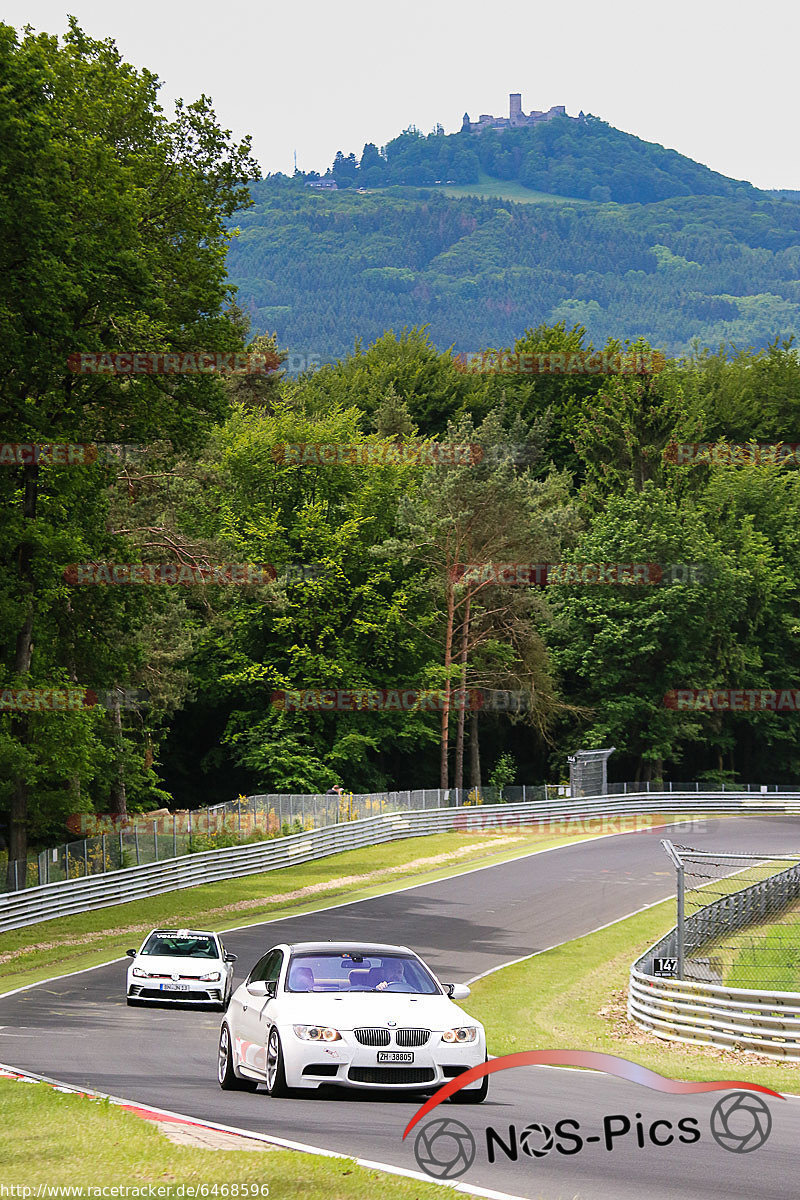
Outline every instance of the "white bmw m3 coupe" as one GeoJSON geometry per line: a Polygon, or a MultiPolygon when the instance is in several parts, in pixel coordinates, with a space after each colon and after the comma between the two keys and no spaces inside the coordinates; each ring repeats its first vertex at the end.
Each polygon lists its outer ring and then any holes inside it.
{"type": "MultiPolygon", "coordinates": [[[[314,1089],[326,1084],[369,1089],[433,1091],[452,1078],[487,1060],[484,1027],[452,1002],[470,995],[466,985],[443,984],[412,950],[401,946],[360,943],[309,942],[277,945],[256,964],[246,981],[233,993],[219,1036],[218,1079],[221,1088],[254,1091],[260,1082],[276,1098],[294,1089],[314,1089]]],[[[488,1076],[456,1092],[455,1102],[480,1103],[487,1096],[488,1076]]]]}
{"type": "Polygon", "coordinates": [[[226,952],[217,934],[208,931],[170,930],[156,929],[149,934],[138,951],[131,949],[126,952],[133,961],[128,967],[126,996],[128,1005],[136,1005],[151,1001],[206,1003],[225,1011],[233,988],[233,965],[237,956],[226,952]]]}

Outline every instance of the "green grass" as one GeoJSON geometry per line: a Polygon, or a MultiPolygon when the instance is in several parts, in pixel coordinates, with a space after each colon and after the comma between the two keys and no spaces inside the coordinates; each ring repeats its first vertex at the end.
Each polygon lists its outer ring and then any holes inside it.
{"type": "Polygon", "coordinates": [[[671,899],[604,929],[497,972],[473,984],[471,997],[463,1006],[486,1025],[490,1053],[497,1055],[532,1049],[583,1049],[615,1054],[653,1069],[663,1075],[690,1080],[737,1078],[764,1084],[782,1092],[800,1092],[800,1064],[779,1063],[742,1051],[727,1051],[666,1042],[628,1022],[625,1012],[625,993],[631,964],[675,923],[675,902],[671,899]]]}
{"type": "MultiPolygon", "coordinates": [[[[177,1186],[267,1185],[271,1200],[366,1200],[378,1191],[392,1200],[442,1199],[439,1186],[405,1179],[358,1166],[351,1159],[319,1157],[299,1152],[275,1149],[263,1153],[204,1149],[172,1145],[155,1125],[106,1102],[58,1092],[44,1084],[29,1084],[0,1078],[0,1107],[3,1113],[0,1147],[3,1184],[35,1187],[39,1184],[83,1187],[160,1185],[167,1189],[161,1196],[174,1195],[177,1186]]],[[[398,1118],[398,1141],[402,1124],[398,1118]]]]}
{"type": "Polygon", "coordinates": [[[467,184],[446,184],[434,186],[429,190],[435,190],[455,198],[471,196],[502,199],[520,203],[548,203],[574,206],[597,205],[593,201],[543,192],[528,188],[515,180],[500,180],[481,172],[477,183],[467,184]]]}
{"type": "Polygon", "coordinates": [[[222,931],[388,892],[403,886],[434,881],[473,867],[503,862],[537,850],[581,840],[581,834],[546,837],[513,831],[492,833],[448,833],[391,842],[261,874],[218,882],[29,926],[0,935],[0,993],[58,975],[101,964],[122,955],[129,946],[138,945],[147,931],[160,925],[207,927],[222,931]],[[467,851],[435,863],[424,861],[467,851]],[[301,896],[291,895],[305,889],[314,889],[301,896]]]}
{"type": "Polygon", "coordinates": [[[739,941],[735,946],[723,945],[714,947],[714,954],[729,955],[732,951],[735,955],[730,965],[725,962],[724,971],[725,982],[728,986],[745,988],[760,986],[770,990],[800,992],[800,919],[751,927],[733,936],[739,941]],[[747,938],[750,944],[745,946],[741,944],[743,938],[747,938]]]}

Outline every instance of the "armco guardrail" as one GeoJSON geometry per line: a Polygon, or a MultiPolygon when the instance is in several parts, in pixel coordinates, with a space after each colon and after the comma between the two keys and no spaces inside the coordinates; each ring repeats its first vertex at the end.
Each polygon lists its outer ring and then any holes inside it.
{"type": "MultiPolygon", "coordinates": [[[[747,1049],[770,1056],[800,1061],[800,993],[770,990],[727,987],[720,983],[694,978],[675,979],[652,975],[654,957],[679,957],[677,926],[640,957],[630,970],[628,1018],[666,1039],[728,1048],[747,1049]]],[[[768,912],[796,901],[800,895],[800,866],[796,865],[707,905],[684,921],[684,937],[686,954],[714,939],[765,919],[768,912]]],[[[687,973],[693,966],[687,962],[687,973]]]]}
{"type": "Polygon", "coordinates": [[[690,980],[655,978],[635,968],[631,969],[628,1006],[629,1017],[640,1025],[666,1039],[734,1049],[746,1049],[770,1056],[800,1061],[800,994],[794,993],[731,988],[690,980]]]}
{"type": "Polygon", "coordinates": [[[800,812],[800,793],[764,796],[756,793],[645,793],[499,805],[408,811],[348,822],[257,843],[194,854],[72,880],[37,886],[0,896],[0,932],[62,916],[100,908],[184,888],[267,871],[387,841],[457,829],[477,831],[534,823],[559,832],[570,832],[570,822],[580,821],[586,833],[603,831],[596,824],[598,818],[620,818],[607,832],[633,831],[636,822],[623,819],[636,814],[691,814],[800,812]]]}

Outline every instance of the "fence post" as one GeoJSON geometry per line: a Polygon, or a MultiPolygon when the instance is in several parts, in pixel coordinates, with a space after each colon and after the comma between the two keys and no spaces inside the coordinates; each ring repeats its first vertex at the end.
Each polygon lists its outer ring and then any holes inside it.
{"type": "Polygon", "coordinates": [[[139,847],[138,830],[138,826],[134,821],[134,834],[135,844],[136,858],[137,866],[140,865],[140,854],[139,847]]]}
{"type": "Polygon", "coordinates": [[[682,862],[677,871],[677,946],[678,968],[678,978],[683,981],[685,970],[685,907],[684,882],[684,868],[682,862]]]}
{"type": "Polygon", "coordinates": [[[102,873],[106,873],[106,835],[107,834],[103,833],[101,838],[102,848],[102,873]]]}
{"type": "Polygon", "coordinates": [[[69,843],[65,843],[65,879],[69,879],[69,843]]]}
{"type": "Polygon", "coordinates": [[[119,838],[119,867],[122,868],[123,866],[123,853],[124,855],[123,836],[122,829],[120,828],[118,836],[119,838]]]}
{"type": "MultiPolygon", "coordinates": [[[[173,814],[173,857],[177,857],[177,835],[176,820],[176,816],[177,815],[173,814]]],[[[241,822],[241,815],[240,820],[241,822]]]]}
{"type": "Polygon", "coordinates": [[[158,841],[157,822],[155,819],[153,822],[154,850],[154,855],[155,861],[158,861],[158,841]]]}
{"type": "Polygon", "coordinates": [[[671,841],[662,838],[661,843],[676,868],[677,902],[677,920],[676,924],[677,940],[678,977],[681,981],[684,977],[685,959],[685,906],[684,883],[684,867],[683,862],[671,841]]]}

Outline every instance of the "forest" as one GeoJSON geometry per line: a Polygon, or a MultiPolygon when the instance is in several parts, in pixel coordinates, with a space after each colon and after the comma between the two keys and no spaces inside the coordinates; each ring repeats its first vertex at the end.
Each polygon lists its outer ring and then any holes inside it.
{"type": "Polygon", "coordinates": [[[455,198],[433,188],[394,187],[374,192],[316,192],[299,180],[271,177],[252,184],[253,206],[236,214],[228,256],[229,273],[255,332],[273,332],[294,354],[289,366],[333,361],[388,330],[426,324],[435,346],[466,351],[511,344],[521,329],[540,324],[582,324],[597,346],[612,338],[643,338],[675,357],[724,344],[762,349],[797,329],[800,318],[800,204],[794,199],[754,191],[676,197],[643,205],[547,199],[532,203],[468,196],[455,198]]]}
{"type": "MultiPolygon", "coordinates": [[[[794,201],[727,194],[658,202],[631,213],[451,200],[433,195],[313,196],[294,181],[262,181],[247,142],[234,143],[204,99],[167,118],[156,105],[154,77],[124,68],[113,44],[92,40],[74,22],[65,42],[0,26],[0,62],[10,84],[0,134],[9,150],[0,168],[0,291],[4,454],[0,466],[0,815],[10,858],[61,837],[70,814],[204,805],[252,792],[476,785],[502,767],[508,782],[558,781],[576,748],[615,745],[614,778],[795,782],[800,764],[797,711],[682,709],[668,700],[679,689],[797,689],[800,685],[800,472],[790,454],[681,455],[678,446],[798,442],[800,362],[791,337],[799,248],[794,201]],[[463,371],[450,348],[578,357],[601,349],[613,362],[666,347],[646,331],[656,310],[665,330],[685,305],[719,302],[728,287],[743,293],[757,276],[786,307],[761,311],[764,345],[688,349],[647,374],[463,371]],[[251,355],[283,365],[267,372],[75,373],[70,356],[132,353],[251,355]],[[437,705],[328,707],[285,702],[289,693],[435,693],[437,705]],[[494,564],[572,564],[544,587],[494,570],[494,564]],[[298,375],[285,368],[298,345],[335,357],[298,375]],[[635,570],[589,575],[585,564],[659,564],[660,574],[635,570]],[[29,700],[59,690],[95,699],[58,708],[29,700]],[[517,696],[516,705],[464,705],[464,694],[517,696]],[[606,313],[601,339],[583,317],[594,303],[606,313]],[[584,279],[581,293],[564,301],[565,276],[584,279]],[[60,456],[24,447],[92,447],[60,456]],[[282,307],[297,308],[295,327],[279,319],[282,307]],[[509,245],[525,256],[510,267],[509,245]]],[[[737,323],[723,306],[712,321],[737,323]]]]}

